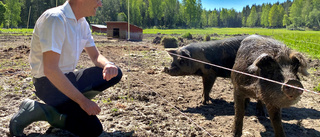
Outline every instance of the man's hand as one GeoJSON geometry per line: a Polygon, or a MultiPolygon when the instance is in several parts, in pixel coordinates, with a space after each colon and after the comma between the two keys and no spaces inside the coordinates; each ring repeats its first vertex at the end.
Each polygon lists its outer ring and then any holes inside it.
{"type": "Polygon", "coordinates": [[[112,63],[102,55],[99,52],[96,46],[91,46],[93,47],[86,47],[85,49],[88,54],[90,58],[97,67],[103,68],[103,73],[102,71],[103,79],[108,81],[117,76],[118,74],[118,70],[117,66],[116,66],[112,63]]]}
{"type": "Polygon", "coordinates": [[[94,102],[88,99],[86,99],[86,100],[82,102],[79,104],[82,109],[89,115],[96,115],[100,113],[101,111],[100,107],[94,102]]]}
{"type": "Polygon", "coordinates": [[[107,63],[104,67],[103,70],[103,79],[107,80],[108,81],[117,76],[118,74],[118,69],[115,65],[107,63]]]}

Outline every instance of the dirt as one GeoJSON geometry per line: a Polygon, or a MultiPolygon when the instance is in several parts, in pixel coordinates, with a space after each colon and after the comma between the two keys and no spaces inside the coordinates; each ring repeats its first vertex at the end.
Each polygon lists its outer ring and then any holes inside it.
{"type": "MultiPolygon", "coordinates": [[[[153,41],[159,35],[144,35],[144,41],[138,42],[120,41],[116,39],[109,39],[104,36],[93,36],[101,53],[117,64],[122,70],[124,75],[120,83],[106,90],[94,98],[103,111],[98,115],[105,130],[100,137],[125,136],[143,137],[148,136],[152,137],[161,136],[170,137],[183,136],[190,137],[201,136],[227,137],[232,136],[231,128],[232,130],[234,112],[233,89],[230,79],[226,78],[218,78],[210,94],[211,102],[207,105],[202,105],[200,102],[202,98],[202,81],[200,77],[194,76],[190,76],[172,77],[162,72],[163,68],[170,65],[171,58],[160,44],[154,44],[153,41]]],[[[0,136],[4,137],[9,136],[9,122],[12,116],[16,113],[21,102],[27,98],[33,99],[42,102],[35,96],[28,61],[28,57],[30,46],[31,36],[0,36],[0,104],[0,136]]],[[[295,105],[289,108],[284,108],[282,112],[282,120],[285,131],[288,137],[320,137],[320,95],[308,92],[304,92],[300,101],[295,105]]],[[[269,117],[262,119],[258,119],[255,114],[255,110],[256,100],[251,100],[244,119],[243,137],[265,137],[274,136],[269,117]]],[[[29,137],[42,137],[73,136],[70,132],[56,128],[51,128],[47,122],[35,122],[27,127],[23,132],[29,137]]],[[[301,77],[301,81],[305,88],[314,91],[314,89],[319,83],[320,70],[319,67],[320,62],[316,59],[309,59],[310,67],[309,71],[311,75],[307,77],[301,77]]],[[[86,54],[82,54],[78,67],[81,68],[89,67],[93,65],[86,54]]],[[[179,46],[192,42],[196,42],[199,40],[180,40],[179,46]]]]}

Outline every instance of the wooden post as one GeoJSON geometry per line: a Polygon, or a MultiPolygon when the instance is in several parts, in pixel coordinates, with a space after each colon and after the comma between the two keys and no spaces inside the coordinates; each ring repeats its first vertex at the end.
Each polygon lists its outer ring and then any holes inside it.
{"type": "Polygon", "coordinates": [[[131,0],[128,0],[128,40],[130,40],[130,2],[129,1],[131,0]]]}
{"type": "Polygon", "coordinates": [[[30,15],[31,11],[31,7],[30,5],[29,12],[27,25],[27,30],[29,26],[30,15]]]}

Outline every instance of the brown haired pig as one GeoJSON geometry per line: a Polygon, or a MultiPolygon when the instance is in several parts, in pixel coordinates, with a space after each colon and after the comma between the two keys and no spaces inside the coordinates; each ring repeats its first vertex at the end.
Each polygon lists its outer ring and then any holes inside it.
{"type": "MultiPolygon", "coordinates": [[[[243,40],[237,54],[233,68],[233,69],[276,81],[301,88],[303,87],[297,74],[299,72],[304,75],[308,75],[307,68],[307,63],[305,58],[301,54],[290,49],[283,44],[273,39],[256,35],[252,35],[243,40]]],[[[263,80],[235,72],[231,72],[231,79],[234,86],[234,100],[235,114],[233,132],[235,137],[239,137],[242,135],[243,121],[245,110],[245,100],[249,98],[254,98],[262,102],[266,105],[274,131],[276,137],[284,137],[285,135],[282,124],[281,108],[288,107],[298,102],[303,91],[301,90],[263,80]]]]}
{"type": "MultiPolygon", "coordinates": [[[[192,43],[176,50],[170,50],[167,52],[191,58],[218,65],[229,68],[232,68],[235,60],[236,54],[240,46],[241,41],[248,36],[237,36],[239,37],[226,38],[228,39],[207,42],[199,43],[192,43]]],[[[230,71],[222,69],[194,61],[174,55],[169,54],[172,56],[173,60],[170,68],[165,67],[164,72],[172,76],[197,75],[202,76],[203,84],[203,95],[202,93],[203,98],[202,103],[205,104],[209,101],[209,94],[214,83],[217,77],[230,77],[230,71]]]]}

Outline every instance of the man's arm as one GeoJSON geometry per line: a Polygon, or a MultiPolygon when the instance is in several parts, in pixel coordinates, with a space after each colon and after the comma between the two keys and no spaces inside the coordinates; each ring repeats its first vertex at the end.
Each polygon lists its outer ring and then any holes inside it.
{"type": "Polygon", "coordinates": [[[48,51],[48,52],[43,53],[44,73],[51,83],[64,94],[72,100],[76,102],[83,110],[87,112],[88,115],[97,115],[101,110],[95,102],[93,102],[87,98],[76,88],[73,85],[63,73],[58,66],[60,57],[60,54],[56,53],[52,51],[48,51]]]}
{"type": "Polygon", "coordinates": [[[102,74],[104,79],[108,81],[114,77],[116,77],[118,74],[118,68],[113,64],[107,63],[109,62],[111,62],[107,59],[102,55],[101,55],[95,45],[91,47],[86,47],[85,49],[88,54],[95,65],[101,68],[103,68],[103,74],[102,74]]]}

